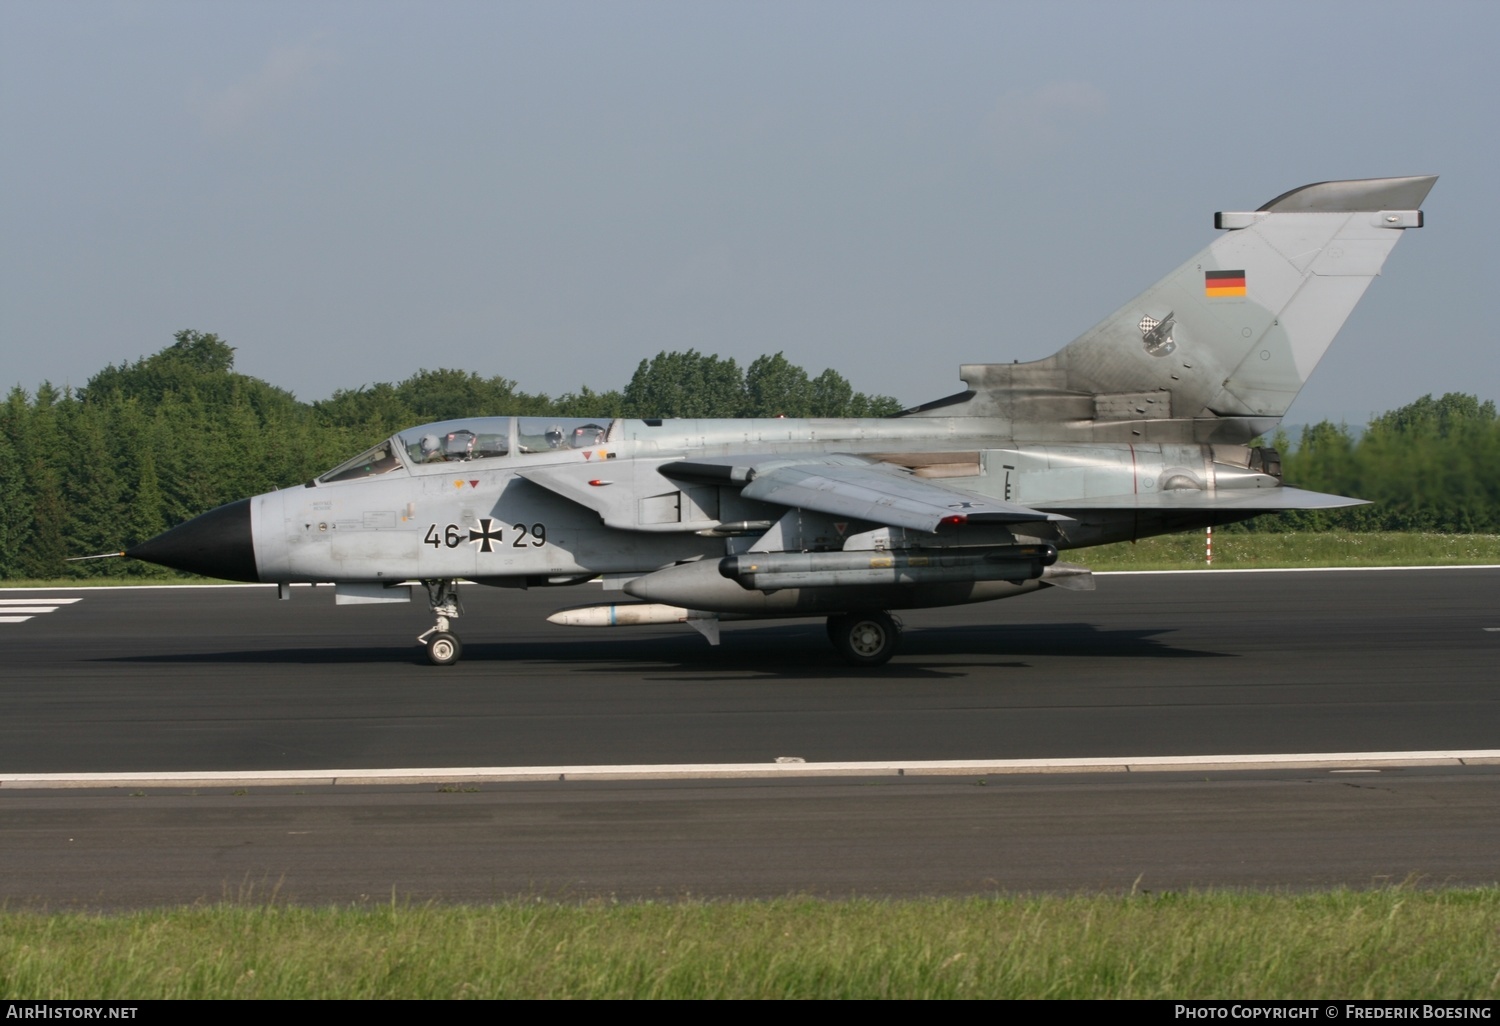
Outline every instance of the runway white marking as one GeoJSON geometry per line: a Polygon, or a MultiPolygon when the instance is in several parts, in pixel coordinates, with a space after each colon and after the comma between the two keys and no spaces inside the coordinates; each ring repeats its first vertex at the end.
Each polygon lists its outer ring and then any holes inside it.
{"type": "Polygon", "coordinates": [[[1024,774],[1241,771],[1306,769],[1328,772],[1360,768],[1461,767],[1500,765],[1500,750],[1481,750],[1104,758],[848,762],[781,762],[771,763],[359,769],[267,771],[185,771],[179,772],[6,774],[0,777],[0,789],[145,787],[306,786],[648,780],[686,780],[827,777],[924,776],[990,776],[1024,774]]]}
{"type": "MultiPolygon", "coordinates": [[[[59,586],[45,589],[49,591],[96,592],[105,592],[131,590],[216,589],[257,588],[275,588],[276,584],[242,583],[223,583],[221,584],[174,584],[152,585],[143,584],[59,586]]],[[[19,587],[0,588],[0,592],[16,593],[21,592],[39,591],[42,589],[19,587]]],[[[296,584],[298,588],[315,586],[296,584]]]]}
{"type": "Polygon", "coordinates": [[[15,598],[0,599],[0,623],[21,623],[32,619],[35,615],[53,612],[63,606],[79,602],[82,598],[72,597],[37,596],[23,599],[15,598]]]}

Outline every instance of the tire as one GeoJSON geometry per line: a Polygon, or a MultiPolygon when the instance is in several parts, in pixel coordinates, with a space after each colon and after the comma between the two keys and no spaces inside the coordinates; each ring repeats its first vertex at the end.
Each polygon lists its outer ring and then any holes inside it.
{"type": "Polygon", "coordinates": [[[870,667],[884,664],[892,658],[898,646],[899,630],[893,618],[883,611],[861,611],[847,614],[839,618],[830,617],[829,630],[837,649],[846,662],[859,667],[870,667]]]}
{"type": "Polygon", "coordinates": [[[428,657],[432,664],[440,666],[452,665],[460,659],[462,652],[462,645],[457,636],[446,632],[439,632],[429,638],[426,645],[428,657]]]}

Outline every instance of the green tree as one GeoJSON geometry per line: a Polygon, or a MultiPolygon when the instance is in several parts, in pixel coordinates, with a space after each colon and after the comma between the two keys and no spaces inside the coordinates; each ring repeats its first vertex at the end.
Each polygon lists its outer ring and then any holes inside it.
{"type": "Polygon", "coordinates": [[[36,578],[50,578],[62,576],[70,569],[64,560],[73,553],[69,551],[66,533],[67,509],[56,471],[38,456],[27,462],[28,489],[31,496],[31,528],[20,558],[20,570],[26,576],[36,578]]]}
{"type": "Polygon", "coordinates": [[[902,412],[903,408],[900,402],[892,396],[878,395],[873,396],[857,392],[850,403],[848,417],[893,417],[902,412]]]}
{"type": "Polygon", "coordinates": [[[754,417],[804,417],[810,415],[812,387],[805,370],[788,362],[782,353],[778,352],[772,356],[761,356],[751,363],[745,374],[745,397],[744,415],[754,417]]]}
{"type": "Polygon", "coordinates": [[[1357,480],[1361,495],[1378,501],[1387,528],[1453,531],[1493,530],[1500,526],[1500,427],[1494,402],[1481,402],[1473,395],[1450,393],[1434,401],[1431,395],[1373,419],[1356,452],[1357,480]]]}
{"type": "Polygon", "coordinates": [[[393,384],[383,382],[352,389],[335,391],[329,399],[318,401],[312,404],[319,424],[326,428],[345,429],[359,433],[360,437],[377,437],[417,423],[420,418],[407,404],[393,384]]]}
{"type": "Polygon", "coordinates": [[[173,344],[155,354],[132,363],[108,366],[94,375],[79,393],[79,398],[84,401],[103,399],[106,394],[114,393],[154,402],[168,392],[208,391],[218,394],[230,388],[233,377],[234,349],[214,334],[186,330],[176,333],[173,344]]]}
{"type": "Polygon", "coordinates": [[[148,446],[140,452],[136,471],[133,491],[123,536],[122,545],[128,546],[145,541],[162,532],[168,526],[163,516],[164,500],[157,476],[154,451],[148,446]]]}
{"type": "Polygon", "coordinates": [[[0,580],[20,573],[20,559],[24,542],[28,532],[30,503],[27,495],[25,474],[19,463],[17,452],[7,432],[0,429],[0,580]]]}
{"type": "MultiPolygon", "coordinates": [[[[119,472],[121,456],[112,434],[108,410],[99,405],[70,402],[59,411],[59,424],[70,441],[67,467],[54,467],[62,473],[62,493],[67,515],[66,531],[68,556],[91,555],[118,550],[122,541],[120,533],[125,514],[124,485],[119,472]]],[[[91,576],[106,572],[101,561],[89,561],[69,567],[72,573],[91,576]]]]}
{"type": "Polygon", "coordinates": [[[707,418],[740,416],[745,406],[744,378],[734,360],[704,355],[695,350],[684,352],[662,352],[649,361],[643,360],[623,392],[626,415],[640,417],[662,417],[707,418]]]}
{"type": "Polygon", "coordinates": [[[516,391],[516,382],[499,376],[485,378],[475,373],[451,369],[420,370],[396,386],[396,394],[416,416],[418,422],[435,421],[467,417],[507,415],[532,412],[537,404],[537,398],[516,391]]]}
{"type": "Polygon", "coordinates": [[[622,416],[625,405],[624,393],[617,389],[601,393],[596,392],[584,385],[576,392],[565,393],[555,399],[549,412],[564,417],[582,417],[611,418],[622,416]]]}
{"type": "Polygon", "coordinates": [[[810,383],[810,404],[809,415],[817,417],[847,417],[852,406],[854,391],[849,382],[835,370],[828,368],[810,383]]]}

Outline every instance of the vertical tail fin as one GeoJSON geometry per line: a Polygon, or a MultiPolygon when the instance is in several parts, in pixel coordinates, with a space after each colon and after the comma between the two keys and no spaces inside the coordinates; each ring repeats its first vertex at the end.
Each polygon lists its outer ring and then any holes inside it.
{"type": "Polygon", "coordinates": [[[1018,422],[1055,415],[1061,399],[1075,418],[1092,395],[1092,420],[1247,418],[1247,424],[1282,417],[1406,228],[1422,226],[1420,207],[1437,176],[1322,182],[1286,192],[1256,211],[1218,213],[1214,224],[1226,232],[1194,257],[1053,356],[1031,364],[966,366],[961,373],[972,392],[964,412],[949,405],[940,412],[1008,415],[1018,422]]]}

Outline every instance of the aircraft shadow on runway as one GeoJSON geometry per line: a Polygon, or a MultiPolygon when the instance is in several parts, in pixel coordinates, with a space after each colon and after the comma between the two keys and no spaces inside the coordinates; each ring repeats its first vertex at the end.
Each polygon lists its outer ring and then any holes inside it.
{"type": "MultiPolygon", "coordinates": [[[[1086,623],[1038,625],[984,625],[908,629],[903,635],[901,652],[892,663],[874,669],[846,667],[828,644],[822,625],[771,625],[725,629],[722,646],[712,647],[692,633],[592,640],[467,642],[463,661],[455,667],[428,668],[433,675],[464,674],[466,667],[531,662],[572,664],[578,673],[664,672],[728,672],[741,679],[747,673],[778,677],[825,677],[890,678],[964,675],[972,667],[1021,669],[1032,665],[1016,657],[1163,659],[1212,659],[1236,657],[1233,651],[1211,651],[1175,646],[1160,638],[1174,629],[1105,629],[1086,623]]],[[[119,656],[98,661],[134,664],[353,665],[428,663],[420,647],[383,644],[364,647],[311,647],[119,656]]]]}

